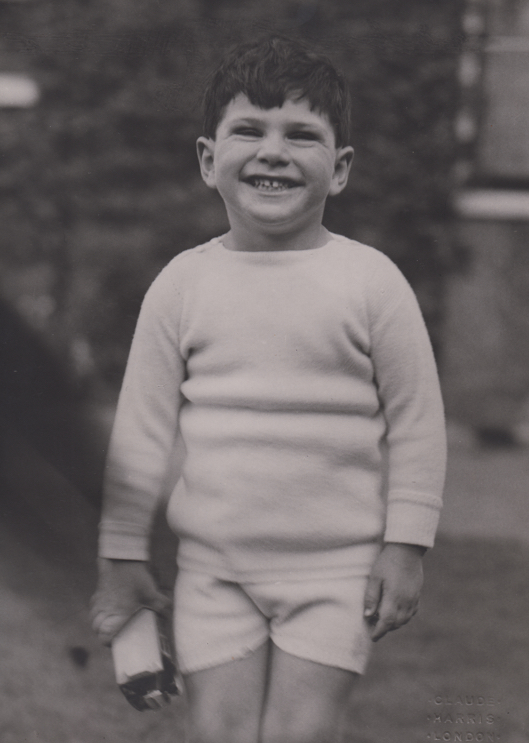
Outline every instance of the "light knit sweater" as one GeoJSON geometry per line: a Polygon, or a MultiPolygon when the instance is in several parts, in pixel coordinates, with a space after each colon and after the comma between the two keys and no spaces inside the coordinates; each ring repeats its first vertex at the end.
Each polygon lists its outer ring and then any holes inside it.
{"type": "Polygon", "coordinates": [[[174,449],[175,435],[179,428],[186,448],[185,467],[168,503],[168,521],[180,537],[179,564],[238,580],[274,580],[286,575],[366,574],[382,540],[432,546],[441,505],[446,455],[443,408],[433,353],[415,296],[399,270],[379,251],[334,234],[324,247],[302,251],[242,252],[225,249],[220,238],[178,255],[159,275],[145,297],[130,353],[109,450],[104,513],[101,526],[100,555],[112,558],[147,560],[150,523],[174,449]]]}

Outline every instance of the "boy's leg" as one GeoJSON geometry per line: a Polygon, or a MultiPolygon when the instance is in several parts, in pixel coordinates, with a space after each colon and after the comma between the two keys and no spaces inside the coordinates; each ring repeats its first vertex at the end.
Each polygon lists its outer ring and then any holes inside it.
{"type": "Polygon", "coordinates": [[[282,651],[270,643],[262,646],[250,656],[185,676],[185,682],[188,699],[188,743],[335,743],[340,730],[349,697],[358,674],[295,657],[282,651]]]}
{"type": "Polygon", "coordinates": [[[265,697],[267,673],[269,658],[269,644],[265,643],[249,656],[185,676],[185,684],[188,701],[188,743],[258,743],[260,721],[265,697]]]}
{"type": "Polygon", "coordinates": [[[335,743],[341,728],[348,701],[358,674],[338,668],[324,665],[290,655],[275,646],[271,646],[269,665],[269,677],[267,695],[260,732],[259,743],[335,743]]]}

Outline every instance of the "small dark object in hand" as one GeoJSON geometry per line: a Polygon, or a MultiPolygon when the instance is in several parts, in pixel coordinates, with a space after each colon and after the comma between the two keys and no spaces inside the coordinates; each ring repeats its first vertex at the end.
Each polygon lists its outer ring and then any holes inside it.
{"type": "Polygon", "coordinates": [[[179,693],[176,681],[176,667],[172,657],[171,645],[162,627],[162,620],[151,609],[140,609],[127,623],[116,636],[112,643],[112,650],[117,683],[129,703],[137,710],[157,710],[170,703],[171,697],[179,693]]]}
{"type": "Polygon", "coordinates": [[[127,700],[134,708],[140,711],[149,710],[157,710],[170,703],[171,697],[178,694],[175,678],[176,669],[174,663],[164,654],[162,658],[164,666],[162,672],[148,673],[143,676],[138,676],[123,684],[119,687],[127,700]]]}

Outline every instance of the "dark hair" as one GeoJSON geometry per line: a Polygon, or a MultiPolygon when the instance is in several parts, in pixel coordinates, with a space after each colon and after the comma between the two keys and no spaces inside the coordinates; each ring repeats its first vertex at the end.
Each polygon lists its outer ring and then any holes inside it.
{"type": "Polygon", "coordinates": [[[350,123],[350,95],[344,78],[324,55],[312,51],[300,43],[285,37],[275,35],[260,41],[241,44],[231,51],[209,79],[204,98],[204,134],[213,139],[226,106],[240,93],[245,94],[253,105],[266,109],[282,106],[288,96],[293,96],[297,100],[306,99],[313,110],[327,115],[334,130],[336,146],[340,147],[348,144],[350,123]]]}

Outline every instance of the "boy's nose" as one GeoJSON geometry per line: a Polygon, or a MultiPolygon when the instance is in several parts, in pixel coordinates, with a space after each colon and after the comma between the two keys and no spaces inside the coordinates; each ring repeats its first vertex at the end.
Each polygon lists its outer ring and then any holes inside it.
{"type": "Polygon", "coordinates": [[[283,137],[278,134],[270,134],[262,138],[257,155],[258,159],[271,163],[286,162],[289,160],[289,152],[283,137]]]}

